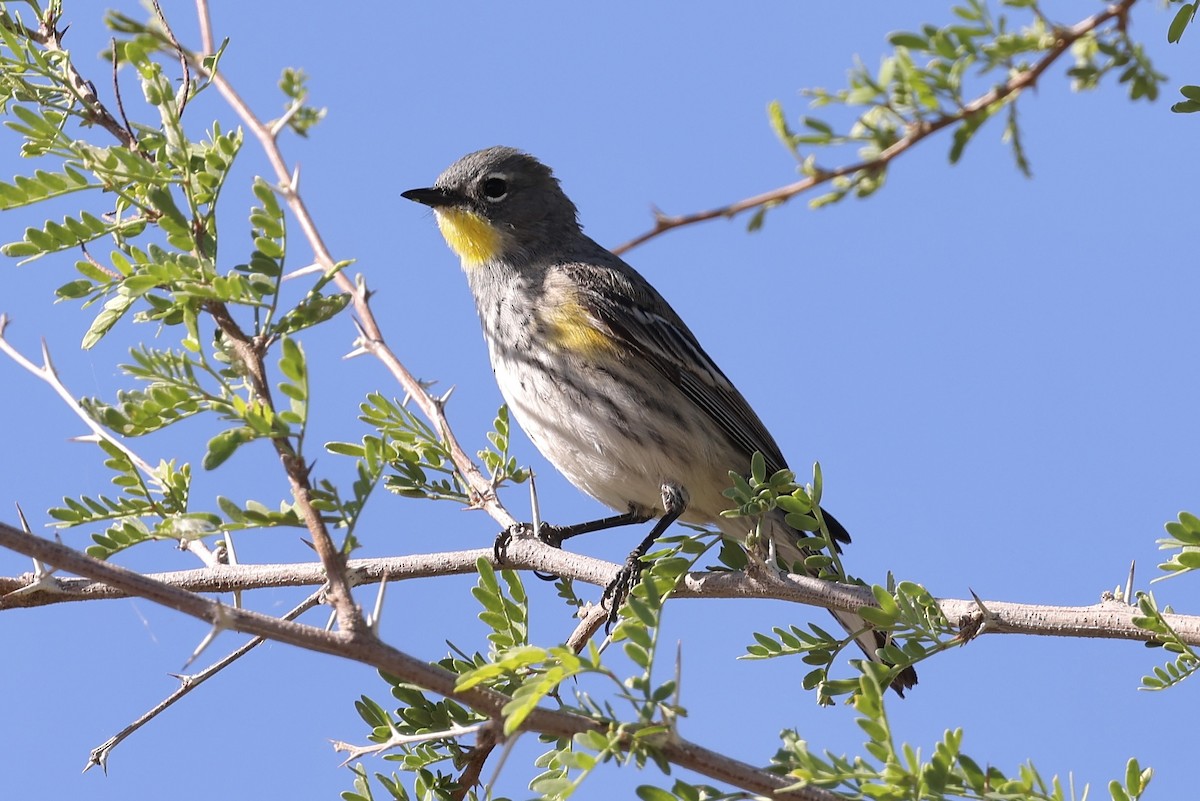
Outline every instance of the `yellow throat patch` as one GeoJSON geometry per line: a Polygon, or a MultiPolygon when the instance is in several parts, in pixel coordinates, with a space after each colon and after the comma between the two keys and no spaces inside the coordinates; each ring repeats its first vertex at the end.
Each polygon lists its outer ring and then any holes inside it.
{"type": "Polygon", "coordinates": [[[435,216],[440,230],[449,247],[458,255],[464,268],[471,268],[493,259],[500,253],[502,246],[502,238],[500,232],[484,218],[471,212],[460,209],[443,207],[435,210],[435,216]]]}

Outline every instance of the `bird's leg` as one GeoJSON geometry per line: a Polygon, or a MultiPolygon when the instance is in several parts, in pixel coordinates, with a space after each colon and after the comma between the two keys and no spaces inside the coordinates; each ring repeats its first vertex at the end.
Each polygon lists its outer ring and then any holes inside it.
{"type": "MultiPolygon", "coordinates": [[[[632,510],[626,513],[568,526],[558,526],[542,522],[536,533],[538,540],[552,547],[560,548],[563,541],[578,535],[626,525],[644,523],[653,516],[641,510],[632,510]]],[[[497,563],[502,564],[506,562],[505,553],[507,547],[518,530],[533,528],[528,524],[522,523],[504,530],[499,533],[494,543],[493,550],[497,563]]],[[[548,580],[555,580],[552,575],[548,580]]]]}
{"type": "Polygon", "coordinates": [[[671,483],[664,483],[661,488],[664,513],[641,543],[630,553],[623,567],[605,589],[600,604],[608,606],[609,612],[606,628],[610,628],[616,623],[618,610],[631,590],[636,584],[644,565],[642,559],[659,536],[680,517],[687,507],[688,497],[686,490],[682,486],[671,483]]]}

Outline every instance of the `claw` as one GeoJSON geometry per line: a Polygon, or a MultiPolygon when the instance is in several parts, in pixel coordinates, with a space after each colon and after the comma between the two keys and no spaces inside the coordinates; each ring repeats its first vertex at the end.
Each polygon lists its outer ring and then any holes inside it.
{"type": "Polygon", "coordinates": [[[512,542],[514,536],[518,536],[526,529],[525,524],[518,523],[499,532],[493,544],[493,554],[498,565],[507,564],[507,557],[506,553],[508,545],[512,542]]]}
{"type": "MultiPolygon", "coordinates": [[[[518,523],[499,532],[493,544],[493,554],[498,565],[507,564],[507,548],[514,538],[523,536],[533,528],[530,524],[518,523]]],[[[542,523],[537,529],[537,540],[551,547],[560,548],[564,537],[562,527],[542,523]]],[[[533,574],[538,578],[545,581],[556,581],[559,577],[553,574],[545,573],[534,570],[533,574]]]]}
{"type": "Polygon", "coordinates": [[[601,605],[607,607],[609,611],[604,627],[607,634],[619,619],[618,612],[636,584],[645,565],[638,554],[630,554],[625,564],[614,578],[606,587],[601,599],[601,605]]]}

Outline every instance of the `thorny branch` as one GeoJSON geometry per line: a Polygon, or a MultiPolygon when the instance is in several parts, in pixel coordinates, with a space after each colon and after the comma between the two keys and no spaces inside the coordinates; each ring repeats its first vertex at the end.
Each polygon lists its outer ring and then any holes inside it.
{"type": "MultiPolygon", "coordinates": [[[[473,573],[481,556],[497,567],[554,574],[599,587],[606,587],[621,567],[614,563],[554,548],[522,538],[510,544],[504,565],[497,565],[491,548],[393,557],[349,560],[346,567],[356,586],[377,583],[386,577],[389,582],[473,573]]],[[[986,601],[986,633],[1044,636],[1062,636],[1152,641],[1153,634],[1134,625],[1132,619],[1141,614],[1136,607],[1120,601],[1107,600],[1090,606],[1056,606],[986,601]]],[[[875,603],[870,589],[791,574],[760,571],[751,576],[735,572],[697,572],[684,575],[672,598],[773,599],[849,612],[875,603]]],[[[213,568],[150,574],[144,578],[179,591],[217,593],[289,586],[316,586],[325,581],[321,564],[315,563],[263,565],[224,565],[213,568]]],[[[64,602],[126,597],[129,592],[100,581],[56,577],[55,586],[33,592],[17,592],[36,580],[29,574],[19,577],[0,577],[0,608],[39,606],[64,602]]],[[[978,600],[942,598],[937,601],[945,617],[962,625],[983,614],[978,600]]],[[[32,557],[42,539],[0,523],[0,544],[32,557]]],[[[1200,617],[1166,613],[1164,617],[1184,642],[1200,646],[1200,617]]],[[[50,562],[54,567],[69,569],[66,565],[50,562]]]]}
{"type": "MultiPolygon", "coordinates": [[[[266,641],[264,637],[255,637],[214,664],[195,674],[179,677],[180,685],[177,689],[136,720],[132,722],[92,751],[84,768],[84,772],[95,766],[99,766],[106,772],[108,758],[113,749],[136,731],[148,723],[176,702],[229,665],[266,641]]],[[[298,605],[282,616],[282,620],[293,620],[320,603],[322,592],[318,591],[313,593],[298,605]]]]}
{"type": "MultiPolygon", "coordinates": [[[[329,588],[328,599],[336,612],[339,624],[345,630],[365,630],[365,623],[361,611],[354,602],[349,579],[346,573],[343,555],[336,546],[320,514],[312,504],[313,489],[309,478],[310,467],[296,451],[287,437],[272,437],[272,442],[289,481],[290,488],[298,509],[328,576],[329,588]]],[[[247,336],[233,318],[224,304],[214,301],[206,304],[207,310],[226,339],[230,343],[254,396],[270,407],[274,407],[264,361],[266,346],[265,341],[247,336]]]]}
{"type": "MultiPolygon", "coordinates": [[[[59,569],[80,575],[183,613],[231,629],[303,648],[360,662],[447,697],[453,698],[488,716],[499,718],[511,698],[494,690],[479,688],[456,690],[457,675],[412,656],[360,631],[345,630],[331,631],[233,607],[169,585],[117,565],[99,561],[59,543],[36,537],[0,522],[0,547],[30,556],[59,569]]],[[[656,747],[666,760],[715,780],[725,782],[754,793],[773,796],[792,783],[788,779],[699,746],[674,735],[655,740],[656,747]]],[[[523,729],[566,739],[588,731],[604,731],[606,724],[575,713],[535,707],[526,718],[523,729]]],[[[836,801],[841,797],[815,787],[788,791],[786,798],[798,801],[836,801]]],[[[632,748],[634,736],[631,732],[620,745],[632,748]]]]}
{"type": "Polygon", "coordinates": [[[718,218],[732,218],[749,210],[781,204],[800,194],[839,178],[862,172],[868,173],[877,172],[884,168],[895,158],[935,133],[969,119],[1012,96],[1036,85],[1041,75],[1079,39],[1112,20],[1124,27],[1130,9],[1137,0],[1122,0],[1073,26],[1054,29],[1055,40],[1053,45],[1040,60],[1027,69],[1013,75],[1005,82],[965,105],[958,112],[930,121],[921,121],[912,125],[904,136],[873,158],[831,170],[818,169],[814,174],[796,182],[716,208],[684,215],[668,215],[656,210],[654,227],[611,250],[615,254],[620,255],[671,230],[718,218]]]}

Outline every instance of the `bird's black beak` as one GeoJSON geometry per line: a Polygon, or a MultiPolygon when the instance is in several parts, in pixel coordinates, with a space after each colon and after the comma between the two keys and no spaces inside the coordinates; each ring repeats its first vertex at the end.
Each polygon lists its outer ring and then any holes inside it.
{"type": "Polygon", "coordinates": [[[458,202],[456,198],[448,194],[442,188],[433,187],[413,189],[400,193],[403,198],[417,202],[433,208],[454,205],[458,202]]]}

